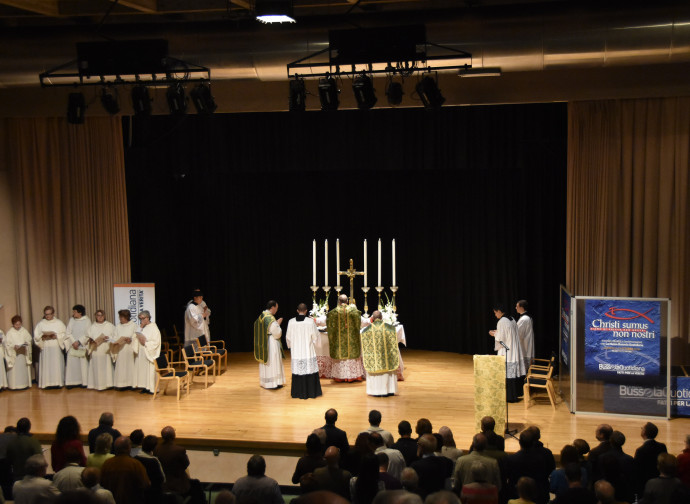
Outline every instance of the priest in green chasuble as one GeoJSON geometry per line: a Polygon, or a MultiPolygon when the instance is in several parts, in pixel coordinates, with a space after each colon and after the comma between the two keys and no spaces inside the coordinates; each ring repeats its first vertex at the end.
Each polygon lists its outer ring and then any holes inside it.
{"type": "Polygon", "coordinates": [[[281,387],[285,384],[285,379],[282,358],[283,356],[281,342],[282,330],[279,325],[282,323],[282,318],[276,320],[275,315],[278,310],[278,303],[272,300],[267,303],[266,308],[254,323],[254,357],[259,363],[260,383],[261,387],[268,389],[275,389],[281,387]]]}
{"type": "Polygon", "coordinates": [[[344,382],[361,381],[365,372],[362,364],[360,335],[361,323],[361,312],[353,305],[348,304],[348,296],[340,295],[338,299],[339,305],[327,314],[327,329],[329,341],[329,351],[332,362],[332,376],[335,381],[344,382]]]}
{"type": "Polygon", "coordinates": [[[381,312],[377,310],[372,313],[372,323],[361,333],[361,340],[363,364],[366,371],[366,387],[368,395],[377,396],[388,396],[397,394],[397,371],[400,363],[397,339],[395,328],[391,325],[383,322],[381,312]]]}

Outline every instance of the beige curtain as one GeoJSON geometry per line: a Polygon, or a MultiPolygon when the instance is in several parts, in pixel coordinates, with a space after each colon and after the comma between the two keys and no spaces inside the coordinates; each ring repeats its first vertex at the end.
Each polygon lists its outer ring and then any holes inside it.
{"type": "Polygon", "coordinates": [[[88,118],[85,125],[71,125],[61,118],[8,119],[4,126],[10,150],[6,157],[11,175],[18,266],[17,305],[27,328],[32,327],[41,318],[44,305],[55,305],[58,317],[66,323],[71,315],[71,307],[75,304],[84,304],[91,319],[96,309],[105,309],[109,320],[113,321],[113,283],[130,281],[129,247],[123,145],[119,118],[88,118]]]}
{"type": "Polygon", "coordinates": [[[670,336],[675,338],[674,362],[679,363],[685,358],[690,336],[690,203],[689,195],[690,97],[677,98],[622,100],[570,103],[569,109],[567,224],[567,249],[566,266],[568,287],[576,295],[643,297],[669,297],[672,304],[670,336]]]}

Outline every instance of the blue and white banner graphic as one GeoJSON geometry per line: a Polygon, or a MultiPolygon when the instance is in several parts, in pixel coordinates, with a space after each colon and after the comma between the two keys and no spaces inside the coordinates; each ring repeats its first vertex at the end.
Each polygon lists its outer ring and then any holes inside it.
{"type": "Polygon", "coordinates": [[[155,284],[127,283],[129,284],[114,284],[114,315],[112,319],[117,326],[118,321],[117,314],[118,311],[124,309],[128,310],[132,319],[139,325],[138,315],[141,311],[146,310],[150,312],[152,322],[157,322],[155,308],[155,284]]]}
{"type": "Polygon", "coordinates": [[[613,299],[587,299],[585,305],[585,378],[618,382],[623,381],[628,382],[634,378],[636,382],[654,379],[659,375],[660,365],[660,337],[661,324],[660,315],[661,303],[657,301],[648,301],[613,299]]]}
{"type": "Polygon", "coordinates": [[[570,354],[571,321],[571,296],[561,285],[561,293],[560,334],[561,361],[565,368],[569,368],[570,354]]]}

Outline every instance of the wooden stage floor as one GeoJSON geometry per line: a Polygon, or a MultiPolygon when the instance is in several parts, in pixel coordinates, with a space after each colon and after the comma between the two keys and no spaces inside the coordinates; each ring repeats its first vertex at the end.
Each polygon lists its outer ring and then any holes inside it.
{"type": "MultiPolygon", "coordinates": [[[[125,434],[139,427],[146,433],[159,434],[162,426],[173,425],[180,441],[192,448],[219,447],[233,451],[261,450],[265,453],[300,453],[308,433],[324,424],[324,412],[332,407],[339,411],[338,426],[348,432],[352,444],[357,434],[368,426],[367,417],[369,409],[379,409],[383,417],[382,427],[397,435],[397,423],[406,418],[413,426],[419,417],[430,418],[435,432],[443,425],[451,427],[459,448],[467,448],[475,431],[472,356],[440,352],[419,351],[403,349],[405,381],[399,383],[399,396],[384,398],[366,396],[364,383],[337,383],[322,379],[323,396],[305,401],[290,398],[290,360],[283,360],[288,384],[279,390],[265,390],[259,387],[258,366],[250,353],[230,353],[228,369],[207,389],[203,389],[203,378],[196,378],[190,395],[177,401],[174,395],[159,396],[155,399],[135,392],[104,391],[100,392],[83,389],[0,391],[0,429],[24,416],[31,418],[34,432],[44,441],[51,439],[60,417],[71,414],[79,419],[84,434],[97,424],[101,411],[112,411],[115,415],[115,427],[125,434]]],[[[572,415],[562,402],[554,413],[547,401],[524,410],[524,403],[509,404],[510,427],[521,429],[530,425],[539,425],[545,445],[556,453],[575,438],[583,438],[595,447],[594,431],[599,423],[608,422],[627,436],[625,451],[631,454],[641,444],[640,427],[648,420],[601,415],[572,415]]],[[[667,444],[670,452],[676,455],[682,451],[686,434],[690,433],[690,419],[655,420],[660,430],[658,440],[667,444]]],[[[507,439],[507,451],[517,451],[517,440],[507,439]]]]}

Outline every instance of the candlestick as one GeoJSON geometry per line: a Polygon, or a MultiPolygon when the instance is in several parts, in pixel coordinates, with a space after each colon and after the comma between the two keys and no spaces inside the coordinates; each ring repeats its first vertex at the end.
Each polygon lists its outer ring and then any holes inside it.
{"type": "Polygon", "coordinates": [[[310,286],[310,287],[313,292],[313,305],[316,304],[316,292],[318,291],[319,287],[320,286],[314,285],[310,286]]]}
{"type": "Polygon", "coordinates": [[[390,288],[393,293],[393,298],[392,302],[393,306],[393,311],[397,313],[396,298],[396,293],[398,289],[398,287],[396,286],[391,286],[390,288]]]}
{"type": "Polygon", "coordinates": [[[312,285],[316,285],[316,241],[314,238],[313,243],[313,278],[312,285]]]}
{"type": "Polygon", "coordinates": [[[377,284],[380,285],[382,284],[381,279],[381,240],[379,237],[378,244],[378,279],[377,284]]]}
{"type": "Polygon", "coordinates": [[[366,317],[369,317],[368,310],[367,296],[370,289],[369,287],[365,286],[361,288],[364,293],[364,314],[362,314],[366,317]]]}
{"type": "Polygon", "coordinates": [[[325,243],[324,252],[325,258],[324,279],[325,286],[326,285],[328,285],[328,241],[326,238],[325,243]]]}
{"type": "Polygon", "coordinates": [[[339,239],[337,239],[336,244],[336,272],[337,286],[340,286],[340,277],[338,271],[339,273],[340,258],[339,239]]]}
{"type": "Polygon", "coordinates": [[[322,287],[325,293],[326,301],[326,309],[329,310],[329,292],[331,288],[330,286],[326,285],[322,287]]]}
{"type": "Polygon", "coordinates": [[[392,283],[395,287],[396,283],[396,252],[395,239],[393,239],[392,242],[392,283]]]}
{"type": "Polygon", "coordinates": [[[384,289],[384,287],[382,286],[376,286],[375,288],[378,293],[378,309],[380,310],[382,309],[381,300],[381,293],[384,289]]]}
{"type": "Polygon", "coordinates": [[[368,240],[364,239],[364,287],[368,286],[368,270],[367,263],[368,265],[367,258],[367,241],[368,240]]]}

